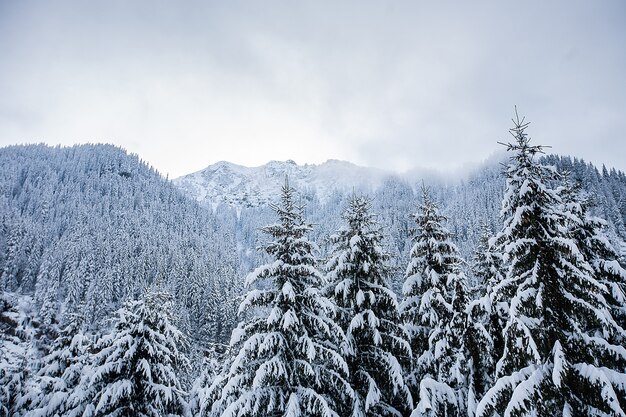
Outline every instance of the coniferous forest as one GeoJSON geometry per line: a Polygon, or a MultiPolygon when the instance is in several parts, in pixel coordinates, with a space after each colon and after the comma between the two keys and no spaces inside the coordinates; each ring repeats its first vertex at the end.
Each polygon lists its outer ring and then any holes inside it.
{"type": "Polygon", "coordinates": [[[331,193],[322,200],[310,189],[296,189],[286,175],[270,205],[243,207],[200,204],[136,156],[109,144],[54,147],[39,145],[0,148],[0,417],[19,416],[351,417],[626,416],[626,174],[612,169],[598,168],[580,159],[545,154],[546,148],[530,139],[528,122],[515,115],[503,161],[490,162],[457,181],[411,180],[391,176],[377,189],[331,193]]]}

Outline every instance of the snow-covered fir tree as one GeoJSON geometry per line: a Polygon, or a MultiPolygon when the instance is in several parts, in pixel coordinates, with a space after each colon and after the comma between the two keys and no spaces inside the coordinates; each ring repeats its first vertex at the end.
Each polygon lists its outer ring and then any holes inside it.
{"type": "Polygon", "coordinates": [[[471,276],[469,284],[470,299],[478,299],[489,293],[488,288],[499,281],[500,270],[497,255],[493,250],[489,242],[493,235],[491,228],[487,223],[480,226],[480,237],[474,250],[471,265],[471,276]]]}
{"type": "Polygon", "coordinates": [[[468,361],[464,338],[467,324],[466,310],[468,302],[466,277],[460,270],[461,259],[448,231],[444,226],[445,217],[440,214],[438,206],[429,196],[427,189],[423,186],[423,201],[414,217],[418,230],[411,252],[403,287],[402,317],[411,339],[414,358],[413,368],[410,377],[412,392],[417,403],[413,416],[463,416],[467,415],[468,361]]]}
{"type": "MultiPolygon", "coordinates": [[[[218,399],[216,395],[219,390],[212,386],[217,378],[226,374],[228,369],[225,367],[228,362],[228,358],[225,354],[223,358],[215,357],[209,357],[202,361],[200,374],[193,382],[189,395],[189,399],[188,404],[191,415],[200,417],[209,415],[211,405],[218,399]]],[[[220,385],[220,390],[224,385],[220,385]]]]}
{"type": "Polygon", "coordinates": [[[504,348],[496,366],[496,381],[478,404],[476,416],[623,416],[626,405],[626,348],[616,343],[623,331],[613,318],[606,301],[607,288],[594,276],[593,270],[571,235],[572,223],[580,224],[581,220],[563,205],[560,188],[554,188],[560,177],[554,168],[537,164],[536,157],[543,147],[531,145],[526,131],[528,124],[516,117],[511,132],[515,140],[507,146],[512,155],[507,171],[507,186],[502,208],[504,225],[496,239],[505,256],[507,271],[503,281],[494,288],[492,299],[508,301],[508,318],[503,332],[504,348]]]}
{"type": "Polygon", "coordinates": [[[231,367],[235,358],[231,356],[226,356],[221,366],[213,369],[205,365],[197,379],[194,383],[190,395],[190,411],[195,415],[199,417],[221,417],[228,406],[234,402],[240,393],[239,390],[229,388],[229,391],[225,391],[229,382],[231,367]]]}
{"type": "Polygon", "coordinates": [[[4,357],[0,362],[0,417],[20,417],[25,410],[27,404],[25,401],[26,398],[29,366],[26,357],[20,353],[12,355],[7,361],[4,357]]]}
{"type": "Polygon", "coordinates": [[[194,381],[192,382],[189,394],[189,409],[192,416],[197,417],[221,416],[226,406],[230,403],[229,399],[222,399],[222,391],[227,383],[230,369],[234,359],[233,350],[229,345],[225,345],[221,343],[215,343],[207,346],[203,352],[203,357],[202,361],[199,365],[199,371],[194,381]]]}
{"type": "Polygon", "coordinates": [[[492,290],[502,279],[502,255],[494,249],[491,228],[484,223],[481,227],[481,236],[475,249],[471,271],[473,278],[470,301],[467,308],[468,322],[468,327],[466,335],[466,344],[470,358],[468,404],[469,415],[472,416],[477,402],[491,385],[495,368],[495,363],[503,348],[502,332],[505,322],[507,307],[505,302],[492,302],[491,298],[492,290]]]}
{"type": "Polygon", "coordinates": [[[493,337],[492,330],[494,326],[493,320],[498,318],[491,311],[488,295],[475,300],[470,300],[466,308],[467,324],[464,341],[467,354],[467,413],[469,417],[474,417],[478,402],[490,387],[493,381],[493,376],[498,348],[497,342],[493,337]]]}
{"type": "Polygon", "coordinates": [[[344,214],[346,225],[331,237],[334,248],[327,266],[328,292],[336,305],[336,318],[346,334],[344,349],[349,369],[350,383],[355,393],[352,416],[364,417],[408,415],[412,407],[412,398],[403,376],[410,363],[411,352],[406,333],[402,327],[396,297],[388,284],[387,255],[381,245],[383,237],[380,227],[370,210],[371,202],[367,197],[353,196],[344,214]]]}
{"type": "Polygon", "coordinates": [[[187,360],[180,351],[185,342],[182,333],[172,325],[171,307],[172,301],[170,294],[159,289],[153,289],[147,291],[141,300],[128,302],[117,312],[112,331],[99,339],[95,347],[96,352],[92,355],[90,369],[84,373],[80,384],[73,392],[69,399],[70,409],[68,416],[98,417],[103,416],[137,416],[146,417],[179,416],[185,415],[187,407],[184,392],[178,380],[176,371],[187,366],[187,360]]]}
{"type": "Polygon", "coordinates": [[[81,379],[82,372],[87,359],[89,340],[81,331],[83,319],[80,315],[72,314],[67,317],[67,323],[49,349],[50,353],[42,358],[40,367],[34,379],[34,389],[26,394],[29,411],[25,416],[32,417],[51,417],[65,415],[68,407],[68,400],[74,389],[76,389],[81,379]]]}
{"type": "Polygon", "coordinates": [[[34,330],[30,324],[32,312],[26,311],[33,301],[27,297],[18,298],[13,294],[0,292],[0,417],[19,417],[23,416],[31,400],[28,394],[32,388],[31,377],[34,368],[33,364],[37,362],[37,353],[33,345],[34,330]]]}
{"type": "MultiPolygon", "coordinates": [[[[580,184],[572,184],[568,181],[565,186],[564,201],[567,210],[571,211],[576,216],[577,222],[572,222],[572,236],[581,252],[592,268],[595,278],[606,287],[605,299],[613,317],[622,328],[626,330],[626,270],[619,262],[620,256],[611,243],[607,235],[607,222],[598,217],[591,215],[590,209],[593,202],[591,197],[582,192],[580,184]]],[[[626,340],[621,344],[626,346],[626,340]]]]}
{"type": "Polygon", "coordinates": [[[271,206],[278,217],[278,222],[262,229],[272,239],[263,248],[272,261],[254,270],[245,280],[250,290],[240,306],[240,312],[249,314],[233,332],[231,344],[238,351],[227,374],[214,381],[215,388],[221,387],[220,397],[212,406],[213,412],[223,417],[264,416],[281,416],[288,417],[307,416],[334,417],[344,414],[342,410],[352,402],[352,390],[346,380],[348,368],[339,351],[339,345],[343,338],[342,330],[328,317],[333,305],[319,292],[324,279],[316,267],[315,245],[306,238],[312,227],[303,220],[303,206],[296,205],[294,191],[286,182],[282,189],[280,204],[271,206]]]}

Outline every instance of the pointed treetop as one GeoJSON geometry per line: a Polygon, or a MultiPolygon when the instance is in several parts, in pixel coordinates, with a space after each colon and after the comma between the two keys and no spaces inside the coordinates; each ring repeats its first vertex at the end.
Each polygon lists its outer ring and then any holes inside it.
{"type": "Polygon", "coordinates": [[[425,203],[430,200],[430,191],[429,187],[426,186],[423,180],[422,181],[421,185],[422,197],[425,203]]]}
{"type": "Polygon", "coordinates": [[[543,149],[550,148],[550,146],[542,145],[531,146],[529,143],[531,139],[526,132],[526,130],[530,124],[530,122],[526,122],[524,117],[520,118],[517,108],[515,106],[515,118],[511,119],[514,125],[508,132],[515,138],[515,143],[506,142],[497,142],[500,144],[507,147],[507,151],[520,151],[515,155],[510,158],[516,160],[519,156],[523,156],[527,159],[532,160],[536,154],[544,154],[543,149]]]}

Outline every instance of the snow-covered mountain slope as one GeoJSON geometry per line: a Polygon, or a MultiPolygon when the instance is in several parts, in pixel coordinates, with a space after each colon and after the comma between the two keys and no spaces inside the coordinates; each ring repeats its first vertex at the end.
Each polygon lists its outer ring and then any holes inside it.
{"type": "MultiPolygon", "coordinates": [[[[422,180],[429,187],[448,218],[448,227],[453,233],[464,255],[470,255],[481,224],[488,223],[494,231],[499,228],[499,213],[505,183],[501,164],[505,159],[499,156],[454,177],[444,177],[433,172],[417,170],[401,175],[378,169],[361,167],[345,161],[331,160],[318,165],[311,164],[299,165],[292,161],[273,161],[258,167],[246,167],[226,162],[219,162],[195,173],[178,178],[173,181],[182,191],[205,206],[214,208],[223,203],[236,209],[244,217],[239,221],[248,222],[251,231],[271,220],[271,214],[267,209],[267,204],[276,200],[287,176],[290,183],[306,201],[308,217],[318,226],[320,236],[330,233],[337,222],[345,200],[353,191],[366,193],[374,199],[376,209],[391,235],[396,229],[399,247],[406,237],[400,229],[407,223],[409,214],[419,199],[422,180]],[[267,220],[260,213],[268,214],[267,220]]],[[[559,171],[569,171],[575,181],[580,181],[586,191],[595,196],[596,206],[593,213],[608,221],[613,241],[617,243],[626,239],[626,174],[614,170],[601,172],[595,166],[580,159],[552,155],[544,157],[544,163],[556,166],[559,171]]],[[[254,239],[248,243],[254,246],[254,239]]]]}
{"type": "MultiPolygon", "coordinates": [[[[51,147],[43,145],[25,145],[0,148],[0,289],[34,296],[40,316],[50,323],[56,322],[66,312],[79,312],[85,316],[87,326],[98,327],[126,299],[135,296],[156,281],[176,290],[175,294],[183,304],[187,293],[201,298],[197,288],[209,288],[214,283],[223,283],[227,288],[233,285],[226,280],[231,279],[238,283],[236,243],[230,230],[224,231],[223,221],[186,196],[138,157],[112,145],[78,145],[71,147],[51,147]]],[[[197,320],[198,326],[207,321],[204,317],[197,320]]]]}
{"type": "Polygon", "coordinates": [[[336,160],[329,160],[319,165],[311,164],[299,165],[289,159],[288,161],[273,161],[258,167],[246,167],[226,162],[219,162],[210,166],[205,169],[173,180],[174,184],[201,203],[215,207],[221,203],[225,203],[236,208],[257,207],[274,200],[287,177],[291,185],[297,188],[300,192],[314,194],[323,203],[335,192],[345,194],[353,189],[370,192],[380,187],[384,180],[392,176],[391,172],[358,166],[348,162],[336,160]]]}

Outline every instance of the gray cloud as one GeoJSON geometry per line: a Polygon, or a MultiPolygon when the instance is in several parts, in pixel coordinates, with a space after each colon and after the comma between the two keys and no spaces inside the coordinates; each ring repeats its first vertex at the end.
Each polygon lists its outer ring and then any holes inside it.
{"type": "Polygon", "coordinates": [[[438,2],[176,2],[170,1],[98,2],[2,2],[0,10],[0,145],[38,141],[63,144],[103,141],[115,143],[137,153],[164,172],[176,177],[223,159],[245,164],[261,164],[270,159],[293,159],[299,162],[319,162],[332,157],[397,170],[421,167],[449,170],[484,159],[499,149],[496,141],[506,139],[514,104],[531,120],[530,134],[540,143],[552,145],[554,151],[625,169],[626,59],[626,4],[620,1],[438,2]]]}

